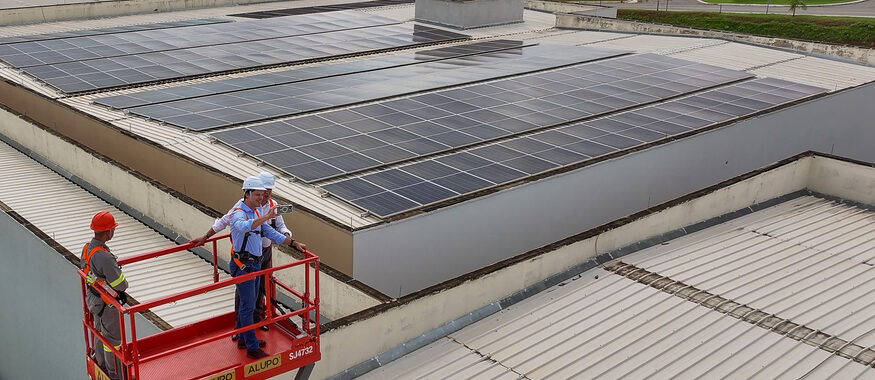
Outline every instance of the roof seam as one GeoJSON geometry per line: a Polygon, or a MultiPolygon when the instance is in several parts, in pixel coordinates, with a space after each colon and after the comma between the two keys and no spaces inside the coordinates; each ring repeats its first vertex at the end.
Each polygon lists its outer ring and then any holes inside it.
{"type": "Polygon", "coordinates": [[[661,291],[770,331],[818,348],[831,354],[839,356],[870,367],[875,363],[875,350],[857,344],[775,315],[709,292],[670,278],[618,260],[604,264],[603,268],[619,275],[661,291]]]}
{"type": "Polygon", "coordinates": [[[526,375],[517,371],[513,368],[505,365],[500,361],[493,358],[492,357],[481,352],[475,348],[471,347],[464,343],[458,340],[451,336],[447,336],[447,338],[456,343],[464,347],[473,353],[479,356],[484,360],[492,362],[506,369],[511,372],[520,376],[519,379],[523,379],[530,380],[526,375]]]}

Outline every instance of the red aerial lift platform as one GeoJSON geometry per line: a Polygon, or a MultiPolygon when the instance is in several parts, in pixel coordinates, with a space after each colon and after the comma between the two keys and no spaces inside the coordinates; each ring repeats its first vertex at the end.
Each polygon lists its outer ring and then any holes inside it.
{"type": "MultiPolygon", "coordinates": [[[[298,368],[297,379],[305,379],[321,356],[319,342],[318,274],[319,270],[318,257],[307,251],[303,252],[306,258],[295,262],[224,280],[218,282],[217,253],[217,241],[230,236],[224,235],[207,240],[213,245],[214,276],[211,284],[135,305],[124,306],[112,300],[115,307],[119,310],[122,343],[119,349],[111,349],[124,367],[120,372],[128,379],[156,380],[161,379],[207,379],[226,380],[237,379],[256,380],[269,378],[298,368]],[[262,275],[269,275],[270,281],[265,281],[265,297],[268,301],[266,320],[240,329],[234,329],[235,316],[233,311],[174,328],[147,337],[137,338],[134,314],[154,307],[194,296],[255,278],[262,275]],[[230,335],[269,324],[269,331],[258,331],[258,338],[267,342],[263,350],[270,356],[259,359],[251,359],[230,340],[230,335]],[[303,293],[296,290],[274,278],[273,273],[290,268],[303,268],[305,276],[303,293]],[[270,303],[275,297],[277,285],[298,300],[303,307],[299,310],[283,313],[279,305],[270,303]],[[126,320],[132,337],[126,338],[126,320]],[[312,278],[314,284],[312,292],[310,284],[312,278]],[[310,315],[316,320],[311,323],[310,315]]],[[[86,343],[86,363],[89,376],[95,380],[109,379],[93,359],[93,336],[98,336],[100,340],[109,345],[94,329],[93,317],[84,305],[83,325],[86,343]]],[[[190,249],[195,245],[189,243],[120,260],[119,265],[124,265],[190,249]]],[[[79,269],[82,288],[83,306],[86,290],[85,274],[79,269]]],[[[96,291],[108,296],[104,289],[95,286],[96,291]]]]}

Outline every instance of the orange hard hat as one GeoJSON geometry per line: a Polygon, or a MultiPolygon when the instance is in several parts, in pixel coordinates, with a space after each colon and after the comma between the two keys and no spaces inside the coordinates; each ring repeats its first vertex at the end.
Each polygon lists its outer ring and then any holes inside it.
{"type": "Polygon", "coordinates": [[[98,232],[107,231],[117,227],[118,225],[115,220],[113,216],[107,211],[99,211],[93,218],[90,226],[91,230],[98,232]]]}

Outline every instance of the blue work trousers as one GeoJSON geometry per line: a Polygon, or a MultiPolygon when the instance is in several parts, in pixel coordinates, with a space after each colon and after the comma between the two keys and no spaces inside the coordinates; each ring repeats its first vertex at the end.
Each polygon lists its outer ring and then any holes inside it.
{"type": "MultiPolygon", "coordinates": [[[[258,278],[236,284],[237,291],[240,301],[239,307],[237,311],[235,328],[245,327],[253,324],[257,290],[258,278]]],[[[256,257],[256,261],[245,262],[246,270],[239,270],[234,260],[231,260],[230,267],[230,271],[235,277],[260,270],[261,266],[260,257],[256,257]]],[[[254,330],[249,330],[240,334],[238,339],[242,339],[246,346],[246,350],[255,350],[260,348],[254,330]]]]}

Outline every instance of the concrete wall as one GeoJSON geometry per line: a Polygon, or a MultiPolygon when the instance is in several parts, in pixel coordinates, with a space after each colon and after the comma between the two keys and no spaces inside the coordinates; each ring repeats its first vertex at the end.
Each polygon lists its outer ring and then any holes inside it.
{"type": "Polygon", "coordinates": [[[575,13],[601,17],[616,18],[617,12],[617,8],[609,7],[580,4],[570,2],[541,0],[525,0],[524,4],[525,8],[553,13],[575,13]]]}
{"type": "MultiPolygon", "coordinates": [[[[4,345],[0,359],[0,379],[88,379],[85,366],[81,292],[76,267],[60,254],[5,212],[0,212],[0,239],[3,243],[3,263],[0,268],[0,305],[4,305],[0,318],[0,341],[4,345]]],[[[137,321],[137,330],[141,337],[160,331],[139,315],[137,321]]]]}
{"type": "Polygon", "coordinates": [[[868,166],[864,166],[844,161],[822,157],[818,157],[813,160],[807,186],[812,191],[868,205],[875,205],[875,168],[868,166]]]}
{"type": "Polygon", "coordinates": [[[753,170],[805,151],[812,150],[875,163],[875,152],[870,143],[875,140],[875,109],[870,105],[875,96],[875,83],[837,93],[772,113],[565,173],[407,219],[357,232],[355,236],[355,277],[391,296],[404,295],[496,262],[550,243],[753,170]]]}
{"type": "Polygon", "coordinates": [[[591,30],[674,35],[689,36],[699,36],[787,49],[819,55],[836,57],[869,65],[875,65],[875,49],[869,49],[805,41],[732,33],[719,31],[678,27],[669,25],[655,24],[621,20],[615,18],[595,17],[579,14],[557,14],[557,27],[562,28],[584,29],[591,30]]]}
{"type": "Polygon", "coordinates": [[[71,1],[67,4],[0,9],[0,25],[28,24],[57,21],[118,16],[137,14],[175,11],[188,9],[240,5],[268,2],[277,0],[128,0],[106,1],[83,1],[71,1]]]}
{"type": "MultiPolygon", "coordinates": [[[[66,177],[82,180],[95,191],[103,191],[110,197],[124,203],[122,208],[132,210],[131,214],[153,220],[171,237],[183,242],[194,236],[199,236],[212,226],[214,219],[195,206],[169,192],[167,188],[159,185],[130,170],[117,165],[84,149],[80,146],[47,131],[5,110],[0,109],[0,134],[37,154],[66,172],[66,177]]],[[[320,278],[322,303],[321,312],[330,319],[336,319],[378,304],[378,300],[334,277],[324,274],[320,278]]],[[[303,271],[288,270],[279,273],[277,277],[289,284],[303,284],[303,271]]],[[[230,249],[226,239],[219,246],[220,266],[228,262],[230,249]]],[[[292,255],[277,250],[274,255],[276,263],[286,263],[296,259],[292,255]]],[[[293,219],[287,221],[292,225],[306,225],[293,219]]],[[[296,230],[296,236],[301,232],[296,230]]]]}

